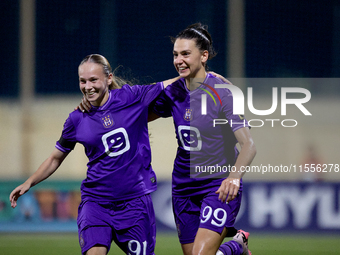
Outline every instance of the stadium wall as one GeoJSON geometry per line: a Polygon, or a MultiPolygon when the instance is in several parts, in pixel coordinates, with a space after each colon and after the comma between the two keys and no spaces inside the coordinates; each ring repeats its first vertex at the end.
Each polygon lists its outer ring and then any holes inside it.
{"type": "MultiPolygon", "coordinates": [[[[340,184],[327,182],[319,183],[297,182],[252,182],[246,181],[243,186],[242,203],[235,225],[236,228],[246,229],[253,232],[298,233],[340,233],[340,184]]],[[[10,206],[7,195],[13,187],[17,185],[19,181],[0,182],[0,233],[25,232],[77,232],[76,220],[77,216],[77,208],[80,202],[79,181],[47,181],[36,186],[28,193],[20,199],[17,207],[13,210],[10,206]]],[[[177,231],[172,213],[171,186],[171,181],[160,181],[157,191],[152,194],[156,217],[157,231],[177,231]]]]}

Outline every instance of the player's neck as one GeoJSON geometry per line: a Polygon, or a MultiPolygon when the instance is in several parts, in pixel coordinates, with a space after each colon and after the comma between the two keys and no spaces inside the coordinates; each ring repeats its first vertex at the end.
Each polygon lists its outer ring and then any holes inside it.
{"type": "Polygon", "coordinates": [[[207,75],[207,74],[204,70],[204,72],[198,75],[197,75],[193,78],[186,78],[185,80],[187,88],[191,91],[192,91],[198,88],[204,81],[207,75]]]}

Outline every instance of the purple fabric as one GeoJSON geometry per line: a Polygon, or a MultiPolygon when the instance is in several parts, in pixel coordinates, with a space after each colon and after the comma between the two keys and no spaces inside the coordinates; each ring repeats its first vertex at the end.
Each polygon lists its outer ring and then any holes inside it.
{"type": "Polygon", "coordinates": [[[70,150],[70,144],[75,143],[80,143],[84,146],[86,154],[89,160],[87,167],[87,177],[81,184],[82,200],[101,201],[119,201],[138,197],[156,190],[156,177],[151,165],[151,153],[147,122],[149,104],[158,96],[163,89],[163,83],[158,83],[155,85],[137,85],[133,86],[125,85],[120,89],[110,91],[109,98],[107,102],[101,107],[93,107],[89,113],[83,113],[79,110],[71,113],[65,123],[61,139],[57,142],[56,147],[60,150],[66,152],[70,150]]]}
{"type": "Polygon", "coordinates": [[[178,144],[177,154],[175,159],[172,178],[173,189],[172,190],[173,196],[189,196],[203,194],[210,191],[216,191],[222,180],[229,175],[229,171],[224,171],[216,172],[211,174],[203,171],[198,171],[198,169],[204,170],[208,167],[222,168],[225,169],[234,165],[238,154],[236,146],[237,141],[234,134],[235,131],[243,127],[248,127],[247,121],[241,116],[233,114],[233,98],[230,90],[223,88],[218,88],[214,89],[215,84],[223,84],[223,81],[209,74],[197,90],[189,91],[186,86],[185,80],[181,79],[165,88],[156,102],[153,111],[160,116],[165,117],[173,116],[174,125],[178,144]],[[207,99],[207,115],[202,114],[202,98],[205,95],[207,99]],[[233,124],[218,125],[213,126],[214,119],[224,119],[233,124]]]}
{"type": "Polygon", "coordinates": [[[81,203],[79,207],[79,213],[77,221],[78,227],[79,241],[83,254],[89,249],[95,245],[99,244],[105,246],[110,249],[112,239],[126,253],[135,254],[136,249],[140,249],[141,253],[144,249],[148,252],[145,254],[153,254],[156,240],[156,233],[155,216],[150,194],[144,196],[125,201],[111,202],[98,202],[86,201],[81,203]]]}
{"type": "Polygon", "coordinates": [[[242,192],[242,188],[241,186],[237,197],[227,204],[218,200],[218,195],[214,192],[210,192],[206,194],[187,197],[173,197],[173,210],[180,243],[185,244],[194,242],[198,228],[207,228],[220,234],[225,227],[233,227],[241,204],[242,192]]]}

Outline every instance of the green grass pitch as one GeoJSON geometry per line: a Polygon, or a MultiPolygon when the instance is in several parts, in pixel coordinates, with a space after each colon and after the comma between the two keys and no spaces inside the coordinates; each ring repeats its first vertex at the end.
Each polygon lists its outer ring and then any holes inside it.
{"type": "MultiPolygon", "coordinates": [[[[340,254],[340,240],[338,235],[317,236],[307,235],[263,235],[251,233],[249,241],[250,249],[254,255],[258,254],[263,255],[279,255],[284,254],[295,255],[321,255],[340,254]]],[[[74,234],[0,234],[0,254],[7,255],[38,255],[81,254],[76,233],[74,234]]],[[[165,255],[182,254],[181,249],[175,234],[158,233],[155,253],[158,255],[165,255]]],[[[113,243],[109,254],[114,255],[124,254],[113,243]]]]}

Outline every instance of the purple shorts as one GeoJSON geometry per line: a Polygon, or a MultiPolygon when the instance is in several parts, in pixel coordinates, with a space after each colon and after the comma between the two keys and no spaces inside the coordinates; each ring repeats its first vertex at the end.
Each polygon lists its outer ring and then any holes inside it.
{"type": "Polygon", "coordinates": [[[156,241],[156,233],[155,216],[152,202],[150,194],[133,199],[116,202],[101,202],[87,201],[83,202],[79,205],[77,222],[78,226],[79,243],[83,254],[92,247],[96,245],[101,245],[106,246],[109,252],[113,240],[127,255],[129,253],[134,254],[139,251],[143,254],[153,255],[156,241]]]}
{"type": "Polygon", "coordinates": [[[223,230],[225,228],[233,227],[241,204],[242,191],[239,190],[237,197],[227,204],[218,200],[219,195],[214,192],[207,193],[190,197],[173,197],[173,210],[179,239],[181,244],[192,243],[194,242],[198,228],[205,228],[216,232],[220,234],[223,230]]]}

